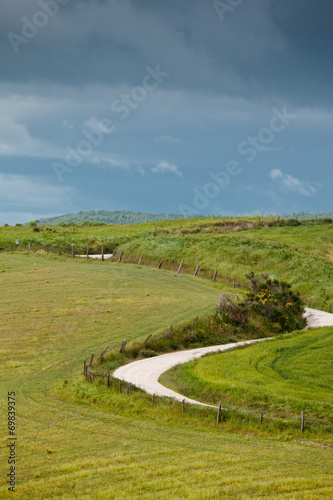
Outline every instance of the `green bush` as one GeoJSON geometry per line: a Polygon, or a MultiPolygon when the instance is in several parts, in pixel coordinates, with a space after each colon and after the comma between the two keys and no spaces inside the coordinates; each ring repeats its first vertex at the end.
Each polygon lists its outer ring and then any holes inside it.
{"type": "Polygon", "coordinates": [[[220,297],[219,303],[217,306],[217,311],[221,316],[225,322],[229,322],[238,326],[245,326],[248,322],[250,315],[250,309],[247,305],[243,303],[239,304],[233,302],[231,296],[223,292],[220,297]]]}
{"type": "Polygon", "coordinates": [[[297,219],[286,219],[288,220],[283,219],[278,222],[278,226],[282,227],[289,226],[300,226],[302,223],[303,222],[297,219]]]}
{"type": "Polygon", "coordinates": [[[288,332],[304,328],[306,323],[302,316],[304,309],[303,303],[299,295],[292,292],[291,287],[288,283],[270,279],[265,273],[259,278],[250,273],[248,277],[250,284],[250,290],[246,292],[246,299],[242,302],[234,302],[229,294],[223,293],[216,307],[215,314],[209,317],[197,319],[186,324],[175,328],[171,326],[167,331],[159,335],[153,336],[146,341],[144,345],[137,343],[127,347],[126,354],[132,358],[152,356],[164,352],[169,352],[182,349],[236,342],[242,339],[264,338],[279,333],[288,332]]]}
{"type": "Polygon", "coordinates": [[[260,316],[270,329],[284,332],[288,332],[306,327],[306,322],[303,317],[304,309],[304,304],[298,293],[294,293],[291,289],[291,285],[283,281],[280,282],[276,279],[272,280],[266,274],[257,279],[252,271],[247,277],[250,281],[251,291],[247,291],[245,300],[244,309],[248,308],[251,312],[260,316]]]}
{"type": "Polygon", "coordinates": [[[153,357],[159,355],[156,352],[148,349],[143,349],[139,351],[138,355],[145,358],[153,357]]]}

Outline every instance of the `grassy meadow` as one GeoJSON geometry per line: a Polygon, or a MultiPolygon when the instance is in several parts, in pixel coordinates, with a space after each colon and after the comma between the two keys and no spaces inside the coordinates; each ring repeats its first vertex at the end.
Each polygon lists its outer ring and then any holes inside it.
{"type": "Polygon", "coordinates": [[[300,426],[300,415],[303,410],[309,434],[318,432],[324,440],[333,443],[333,372],[332,368],[333,350],[333,327],[281,335],[273,339],[245,348],[238,348],[229,352],[207,356],[176,368],[164,374],[162,381],[167,385],[187,396],[211,404],[216,404],[221,400],[223,406],[229,410],[223,417],[231,420],[230,425],[234,425],[237,420],[247,419],[256,428],[258,424],[258,416],[263,410],[265,414],[262,431],[280,432],[284,431],[291,433],[300,426]]]}
{"type": "MultiPolygon", "coordinates": [[[[5,483],[8,466],[7,391],[16,391],[17,483],[15,498],[36,500],[47,499],[199,499],[238,498],[315,499],[333,496],[332,451],[327,436],[298,431],[275,433],[268,428],[255,429],[246,424],[232,427],[227,420],[216,426],[216,410],[186,406],[184,413],[177,402],[158,398],[153,406],[150,397],[134,389],[128,395],[113,382],[107,389],[104,378],[91,385],[82,376],[83,360],[99,354],[108,343],[110,348],[120,347],[122,340],[143,341],[148,335],[161,333],[171,325],[182,325],[193,318],[211,313],[222,291],[242,293],[242,288],[233,289],[229,284],[235,276],[242,283],[248,270],[272,272],[292,281],[295,289],[299,289],[309,304],[329,310],[332,298],[330,282],[332,241],[331,225],[308,226],[317,233],[315,238],[302,233],[306,228],[255,227],[256,221],[248,221],[254,227],[214,226],[216,219],[198,219],[113,227],[57,227],[36,232],[30,227],[0,227],[0,264],[1,300],[0,347],[1,465],[0,498],[13,497],[5,483]],[[137,256],[144,252],[143,265],[69,258],[71,242],[82,253],[88,243],[93,253],[104,242],[106,251],[118,252],[123,249],[125,259],[136,261],[137,256]],[[193,266],[199,259],[203,266],[198,277],[175,273],[182,257],[185,271],[193,271],[193,266]],[[205,278],[217,265],[221,278],[214,283],[205,278]],[[21,249],[7,252],[17,237],[20,241],[21,249]],[[155,264],[165,257],[165,267],[158,271],[155,264]],[[60,257],[56,252],[58,243],[64,250],[60,257]],[[33,246],[30,254],[25,248],[30,240],[33,246]],[[43,250],[46,242],[50,253],[43,250]]],[[[291,342],[294,335],[287,335],[286,341],[291,342]]],[[[328,401],[320,397],[323,408],[328,401]]]]}
{"type": "Polygon", "coordinates": [[[245,276],[251,271],[258,273],[265,272],[274,278],[288,280],[296,291],[300,292],[308,306],[333,312],[333,224],[309,222],[299,226],[276,227],[277,222],[267,219],[246,218],[240,219],[215,217],[128,225],[108,226],[71,225],[73,226],[40,226],[38,233],[31,226],[19,227],[0,227],[0,250],[15,250],[15,239],[19,240],[21,250],[26,250],[30,241],[32,250],[44,252],[46,244],[49,252],[57,252],[59,244],[63,252],[70,254],[72,242],[77,253],[85,254],[88,245],[90,253],[100,253],[103,243],[105,253],[114,253],[116,261],[122,249],[124,262],[137,262],[143,252],[142,264],[156,266],[163,259],[163,269],[177,270],[181,259],[183,259],[185,272],[193,273],[198,261],[200,262],[199,276],[211,278],[216,267],[218,279],[233,281],[234,277],[241,284],[245,284],[246,280],[245,276]]]}

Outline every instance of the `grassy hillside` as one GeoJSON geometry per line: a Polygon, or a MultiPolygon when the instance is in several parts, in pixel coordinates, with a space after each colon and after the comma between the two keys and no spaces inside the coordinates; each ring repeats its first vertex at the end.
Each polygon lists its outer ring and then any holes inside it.
{"type": "Polygon", "coordinates": [[[258,420],[258,416],[261,411],[265,411],[265,427],[290,429],[299,425],[301,411],[304,410],[308,428],[317,429],[333,439],[333,396],[332,392],[333,380],[333,373],[331,365],[333,356],[333,327],[286,335],[245,348],[202,358],[173,370],[164,376],[164,381],[186,395],[210,403],[216,403],[221,400],[224,407],[230,410],[226,418],[237,419],[237,411],[244,418],[253,419],[256,427],[258,420]]]}
{"type": "Polygon", "coordinates": [[[99,353],[105,345],[119,346],[123,339],[144,340],[149,333],[162,331],[172,322],[178,324],[211,309],[221,290],[205,281],[168,272],[115,263],[74,260],[64,256],[0,253],[0,276],[3,293],[1,299],[1,351],[0,406],[3,413],[1,459],[3,473],[0,491],[1,498],[13,498],[4,481],[7,470],[7,430],[6,425],[7,391],[16,391],[17,431],[17,487],[15,498],[25,500],[92,498],[104,499],[233,498],[329,498],[333,492],[331,469],[331,449],[302,442],[301,435],[297,441],[268,440],[250,435],[231,435],[224,425],[215,426],[216,415],[214,410],[187,408],[183,414],[179,404],[157,399],[154,406],[146,395],[134,390],[128,395],[98,384],[87,384],[82,375],[83,359],[99,353]]]}
{"type": "MultiPolygon", "coordinates": [[[[190,218],[190,216],[172,213],[168,214],[159,214],[135,212],[121,210],[115,211],[99,210],[97,211],[92,210],[88,211],[82,211],[72,214],[65,214],[57,216],[45,218],[42,218],[36,221],[38,225],[57,225],[61,223],[79,223],[92,222],[106,224],[127,224],[140,223],[152,221],[160,221],[178,219],[185,219],[190,218]]],[[[329,212],[316,214],[307,212],[300,212],[298,213],[281,215],[281,219],[297,219],[301,220],[308,219],[333,218],[333,213],[329,212]]]]}
{"type": "Polygon", "coordinates": [[[88,244],[90,253],[100,252],[103,243],[105,252],[116,253],[116,258],[123,249],[123,261],[138,262],[140,256],[143,252],[143,264],[156,265],[164,258],[163,268],[177,270],[181,259],[184,263],[184,270],[193,273],[198,261],[200,265],[199,275],[211,278],[216,266],[219,278],[237,279],[241,284],[246,282],[245,276],[252,270],[257,273],[265,272],[274,278],[287,280],[292,284],[293,288],[301,293],[307,305],[333,312],[333,270],[332,266],[333,246],[333,224],[325,221],[310,221],[298,226],[271,227],[272,221],[253,218],[241,219],[204,218],[129,225],[92,227],[88,226],[44,226],[40,228],[24,227],[0,227],[0,250],[16,249],[15,240],[19,239],[21,249],[27,249],[30,240],[33,250],[44,250],[47,243],[48,251],[58,252],[58,244],[64,252],[70,253],[72,242],[77,253],[85,254],[88,244]]]}
{"type": "Polygon", "coordinates": [[[36,221],[38,225],[57,225],[61,223],[77,223],[92,222],[106,224],[131,224],[155,221],[160,221],[176,219],[188,218],[188,216],[184,215],[169,213],[171,214],[160,214],[146,213],[127,211],[112,211],[102,210],[96,211],[93,210],[89,211],[83,211],[72,214],[67,214],[53,217],[45,218],[36,221]]]}

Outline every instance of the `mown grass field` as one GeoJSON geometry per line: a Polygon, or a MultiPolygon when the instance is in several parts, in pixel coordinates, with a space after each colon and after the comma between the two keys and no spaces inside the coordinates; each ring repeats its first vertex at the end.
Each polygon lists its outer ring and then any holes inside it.
{"type": "Polygon", "coordinates": [[[185,395],[213,405],[221,400],[223,406],[229,410],[228,419],[237,421],[237,413],[244,418],[252,419],[255,427],[258,422],[258,416],[263,410],[265,414],[265,424],[261,428],[275,432],[291,432],[299,427],[301,411],[304,411],[308,435],[317,432],[322,440],[332,443],[333,439],[333,327],[283,335],[248,347],[216,355],[210,355],[172,370],[163,376],[163,381],[185,395]]]}
{"type": "MultiPolygon", "coordinates": [[[[150,334],[165,331],[171,323],[179,324],[199,315],[212,311],[222,289],[235,293],[225,282],[214,284],[205,280],[182,275],[178,276],[173,272],[107,261],[103,263],[42,254],[0,253],[1,307],[1,361],[0,368],[1,450],[2,478],[0,486],[0,498],[12,498],[4,481],[7,470],[7,391],[16,391],[17,419],[17,490],[14,496],[19,499],[89,499],[250,498],[330,498],[333,494],[333,483],[331,475],[332,449],[305,442],[302,436],[269,438],[244,430],[232,435],[223,423],[216,427],[214,410],[189,408],[183,413],[176,403],[159,400],[152,406],[150,398],[136,391],[121,394],[100,384],[89,385],[82,376],[83,360],[93,353],[99,354],[105,345],[120,346],[122,339],[143,340],[150,334]]],[[[31,228],[1,228],[1,240],[4,231],[25,230],[30,238],[31,228]]],[[[316,267],[312,274],[315,279],[322,279],[316,267]]],[[[322,263],[330,264],[326,257],[318,257],[322,263]]],[[[128,227],[118,229],[125,237],[128,227]]],[[[207,237],[207,253],[211,246],[207,237]]],[[[178,260],[181,253],[173,255],[178,260]]],[[[236,238],[243,233],[234,233],[236,238]]]]}

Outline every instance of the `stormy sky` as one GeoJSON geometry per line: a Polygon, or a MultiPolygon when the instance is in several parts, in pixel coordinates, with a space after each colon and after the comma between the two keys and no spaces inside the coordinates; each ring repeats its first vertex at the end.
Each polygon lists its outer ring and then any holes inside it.
{"type": "Polygon", "coordinates": [[[303,210],[317,212],[332,211],[332,35],[333,3],[328,0],[2,0],[0,7],[0,224],[24,222],[45,216],[93,209],[225,215],[260,213],[290,213],[303,210]]]}

